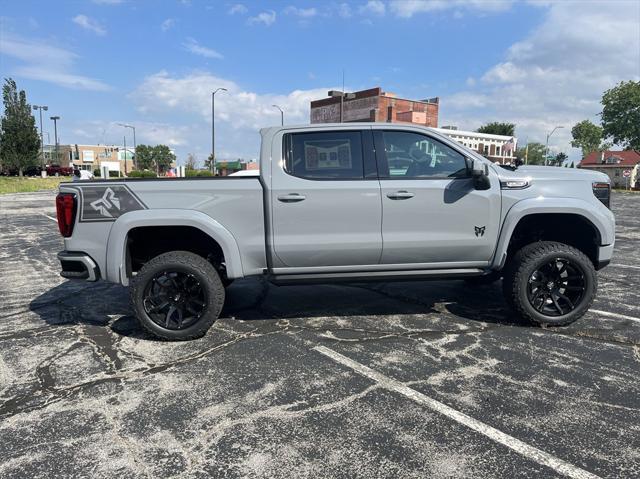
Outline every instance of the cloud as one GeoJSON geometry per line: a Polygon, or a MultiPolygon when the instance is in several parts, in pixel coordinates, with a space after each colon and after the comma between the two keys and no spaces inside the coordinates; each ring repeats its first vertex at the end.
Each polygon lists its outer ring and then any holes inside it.
{"type": "Polygon", "coordinates": [[[220,59],[224,58],[222,54],[210,48],[200,45],[195,39],[188,37],[182,46],[188,51],[193,54],[205,57],[205,58],[220,59]]]}
{"type": "Polygon", "coordinates": [[[441,123],[456,124],[462,128],[476,128],[486,121],[509,121],[517,124],[517,133],[520,138],[544,143],[546,134],[557,124],[565,127],[554,134],[553,139],[556,145],[572,154],[576,159],[577,150],[569,150],[570,132],[572,125],[584,119],[599,122],[601,93],[623,80],[640,80],[640,4],[622,1],[583,3],[578,10],[572,2],[535,3],[546,10],[543,22],[505,52],[502,60],[485,71],[479,81],[467,82],[467,89],[441,98],[441,123]]]}
{"type": "Polygon", "coordinates": [[[417,14],[443,11],[452,9],[456,9],[455,13],[458,18],[462,15],[460,9],[468,9],[483,12],[500,12],[510,9],[512,4],[512,0],[392,0],[389,5],[389,10],[399,17],[409,18],[417,14]]]}
{"type": "Polygon", "coordinates": [[[256,16],[248,18],[248,25],[252,25],[260,23],[264,24],[265,26],[269,26],[273,24],[276,20],[276,12],[271,10],[272,11],[261,12],[256,16]]]}
{"type": "Polygon", "coordinates": [[[371,14],[379,16],[383,16],[385,14],[386,10],[385,4],[380,0],[369,0],[368,2],[360,7],[359,10],[361,14],[371,14]]]}
{"type": "Polygon", "coordinates": [[[106,29],[96,21],[90,18],[83,14],[79,14],[72,18],[72,21],[84,29],[92,32],[96,34],[101,36],[106,34],[106,29]]]}
{"type": "Polygon", "coordinates": [[[342,3],[338,5],[337,10],[338,15],[342,18],[349,18],[353,16],[352,10],[349,4],[345,3],[342,3]]]}
{"type": "Polygon", "coordinates": [[[294,15],[303,18],[307,19],[316,16],[319,12],[314,8],[309,8],[305,9],[301,8],[298,8],[294,6],[288,6],[284,9],[284,13],[288,15],[294,15]]]}
{"type": "Polygon", "coordinates": [[[248,11],[247,7],[242,4],[238,3],[239,4],[235,4],[228,10],[228,14],[232,15],[237,14],[243,15],[247,13],[248,11]]]}
{"type": "Polygon", "coordinates": [[[167,18],[162,22],[160,27],[163,32],[165,32],[171,29],[175,26],[176,21],[172,18],[167,18]]]}
{"type": "Polygon", "coordinates": [[[52,45],[50,41],[27,39],[4,33],[0,46],[0,53],[14,58],[24,63],[13,69],[13,74],[21,77],[43,81],[51,83],[68,88],[101,91],[111,89],[108,85],[98,80],[73,73],[73,67],[78,58],[75,53],[52,45]]]}
{"type": "MultiPolygon", "coordinates": [[[[163,70],[148,77],[129,95],[139,112],[157,120],[164,117],[168,119],[183,117],[188,121],[202,125],[190,132],[192,145],[209,145],[210,139],[211,103],[211,92],[217,88],[222,87],[228,90],[216,95],[216,144],[220,144],[219,156],[227,158],[243,157],[248,158],[256,157],[260,138],[257,131],[264,126],[280,124],[280,112],[271,105],[276,104],[283,108],[287,125],[309,123],[309,109],[311,100],[326,97],[327,87],[305,90],[296,90],[281,94],[273,93],[261,94],[244,89],[235,82],[206,72],[195,72],[182,76],[174,76],[163,70]]],[[[199,154],[209,154],[203,148],[199,154]]]]}

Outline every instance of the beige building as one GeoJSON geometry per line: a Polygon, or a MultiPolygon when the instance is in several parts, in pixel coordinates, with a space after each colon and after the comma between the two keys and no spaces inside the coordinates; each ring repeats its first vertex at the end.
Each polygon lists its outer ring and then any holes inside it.
{"type": "Polygon", "coordinates": [[[58,156],[56,160],[55,145],[44,145],[45,163],[49,165],[57,164],[64,167],[72,166],[78,166],[79,169],[92,171],[99,170],[102,163],[107,163],[111,170],[115,170],[114,166],[118,165],[122,175],[134,169],[134,156],[135,150],[127,145],[126,154],[123,146],[111,145],[96,145],[68,144],[66,145],[58,145],[58,156]]]}

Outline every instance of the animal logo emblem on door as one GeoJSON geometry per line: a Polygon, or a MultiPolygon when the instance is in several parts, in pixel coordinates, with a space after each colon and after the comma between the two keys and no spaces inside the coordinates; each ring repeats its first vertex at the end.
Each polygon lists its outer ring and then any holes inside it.
{"type": "Polygon", "coordinates": [[[114,191],[110,188],[106,188],[106,189],[102,197],[90,203],[91,207],[101,215],[112,219],[113,215],[110,211],[113,207],[114,208],[119,211],[120,209],[120,199],[115,195],[114,191]]]}
{"type": "Polygon", "coordinates": [[[480,226],[482,227],[476,226],[474,226],[475,232],[476,237],[481,237],[483,236],[485,232],[486,226],[480,226]]]}

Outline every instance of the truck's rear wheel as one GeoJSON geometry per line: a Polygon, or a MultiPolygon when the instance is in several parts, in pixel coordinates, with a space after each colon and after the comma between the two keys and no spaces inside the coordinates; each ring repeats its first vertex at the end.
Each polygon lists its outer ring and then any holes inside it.
{"type": "Polygon", "coordinates": [[[145,264],[134,278],[130,290],[131,305],[141,326],[153,335],[170,340],[185,340],[192,339],[203,336],[218,317],[224,303],[225,293],[224,287],[216,270],[207,260],[193,253],[184,251],[173,251],[157,256],[145,264]]]}
{"type": "Polygon", "coordinates": [[[573,247],[560,243],[543,241],[530,244],[518,251],[508,265],[504,274],[503,287],[506,300],[522,317],[540,325],[559,326],[570,324],[584,315],[591,305],[595,297],[597,286],[597,276],[592,262],[580,251],[573,247]]]}

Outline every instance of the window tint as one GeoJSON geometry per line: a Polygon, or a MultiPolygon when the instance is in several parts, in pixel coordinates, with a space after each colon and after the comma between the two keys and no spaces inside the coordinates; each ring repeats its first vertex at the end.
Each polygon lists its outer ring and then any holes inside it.
{"type": "Polygon", "coordinates": [[[337,131],[333,132],[303,133],[286,135],[284,140],[285,150],[285,169],[288,173],[301,178],[316,179],[364,179],[362,138],[360,131],[337,131]]]}
{"type": "Polygon", "coordinates": [[[396,131],[384,131],[383,135],[390,178],[411,177],[462,177],[467,176],[467,171],[465,157],[461,154],[444,144],[427,136],[415,133],[396,131]]]}

